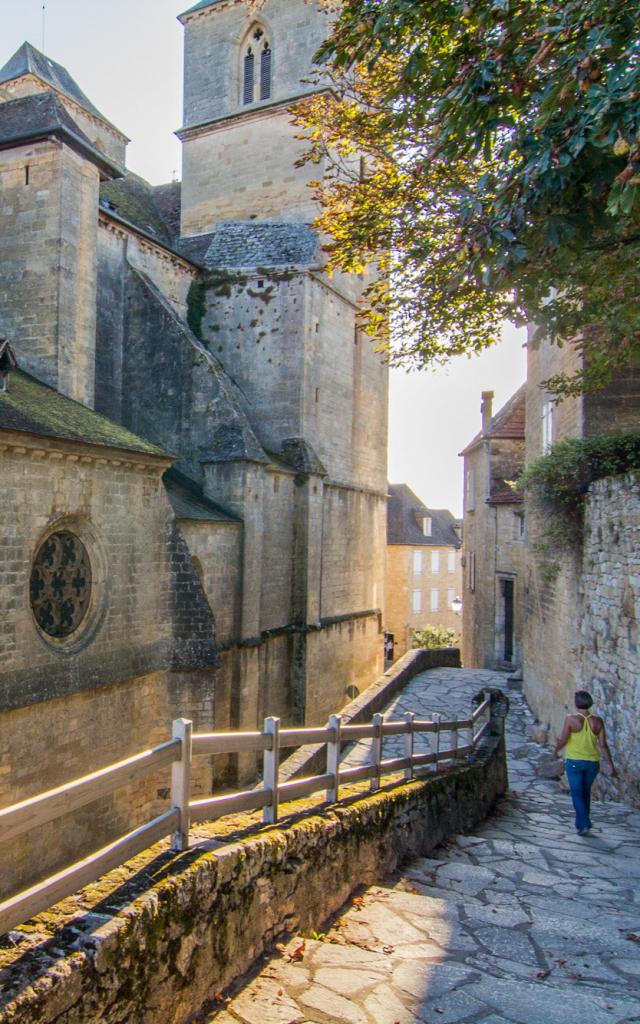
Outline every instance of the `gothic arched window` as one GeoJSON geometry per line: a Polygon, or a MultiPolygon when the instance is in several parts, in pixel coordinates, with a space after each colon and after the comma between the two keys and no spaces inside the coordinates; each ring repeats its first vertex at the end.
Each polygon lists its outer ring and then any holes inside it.
{"type": "Polygon", "coordinates": [[[242,101],[244,105],[252,104],[258,100],[262,101],[270,98],[272,93],[272,75],[273,67],[272,48],[263,28],[256,26],[249,33],[242,50],[242,101]]]}

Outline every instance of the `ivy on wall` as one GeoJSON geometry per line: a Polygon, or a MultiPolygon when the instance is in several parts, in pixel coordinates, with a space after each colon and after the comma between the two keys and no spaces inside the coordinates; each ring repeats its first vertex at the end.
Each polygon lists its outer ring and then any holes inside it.
{"type": "Polygon", "coordinates": [[[590,485],[598,480],[640,469],[640,434],[626,434],[615,436],[598,436],[565,440],[553,446],[549,453],[537,459],[526,468],[518,483],[525,491],[536,512],[540,513],[541,531],[533,546],[540,559],[540,567],[544,580],[551,582],[559,570],[558,554],[564,550],[578,551],[582,544],[587,493],[590,485]]]}

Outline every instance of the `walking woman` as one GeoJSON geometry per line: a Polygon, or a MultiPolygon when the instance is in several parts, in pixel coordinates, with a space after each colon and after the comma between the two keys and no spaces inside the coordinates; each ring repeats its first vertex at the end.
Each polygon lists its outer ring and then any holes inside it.
{"type": "Polygon", "coordinates": [[[581,690],[575,693],[576,714],[567,716],[555,748],[556,757],[565,746],[565,768],[575,812],[575,821],[578,834],[582,836],[587,835],[592,827],[590,816],[591,788],[599,771],[601,756],[604,756],[610,768],[612,777],[617,777],[617,772],[613,763],[607,741],[604,720],[590,712],[594,700],[587,691],[581,690]]]}

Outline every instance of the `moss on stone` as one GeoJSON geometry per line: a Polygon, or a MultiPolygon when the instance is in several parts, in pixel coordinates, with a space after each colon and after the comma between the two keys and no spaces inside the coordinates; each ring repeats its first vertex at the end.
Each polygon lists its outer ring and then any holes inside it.
{"type": "Polygon", "coordinates": [[[96,445],[101,445],[161,456],[167,454],[164,450],[135,435],[125,428],[51,388],[24,372],[17,370],[10,375],[8,392],[0,394],[0,429],[16,430],[33,434],[66,439],[96,445]]]}

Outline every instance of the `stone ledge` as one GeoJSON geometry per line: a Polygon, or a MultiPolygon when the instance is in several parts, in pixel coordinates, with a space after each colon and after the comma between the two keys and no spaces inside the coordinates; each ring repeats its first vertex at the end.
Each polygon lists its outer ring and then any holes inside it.
{"type": "MultiPolygon", "coordinates": [[[[433,650],[421,649],[409,651],[402,657],[375,682],[341,710],[343,724],[362,724],[370,721],[373,715],[383,710],[394,696],[416,675],[429,669],[446,667],[460,668],[460,652],[458,648],[442,648],[433,650]]],[[[282,781],[313,774],[324,770],[325,745],[309,745],[301,748],[294,754],[283,762],[280,768],[280,777],[282,781]]]]}
{"type": "Polygon", "coordinates": [[[373,795],[314,810],[311,816],[292,818],[276,827],[262,828],[223,847],[209,842],[173,861],[168,871],[145,875],[133,900],[115,915],[82,914],[42,946],[24,954],[13,967],[2,972],[0,1024],[109,1024],[134,1020],[142,1024],[184,1024],[208,999],[247,971],[282,935],[319,928],[359,887],[379,880],[405,860],[428,854],[449,834],[470,830],[487,815],[507,786],[504,742],[495,717],[504,714],[507,702],[502,699],[494,704],[494,727],[499,734],[490,737],[474,763],[443,774],[385,788],[373,795]]]}

